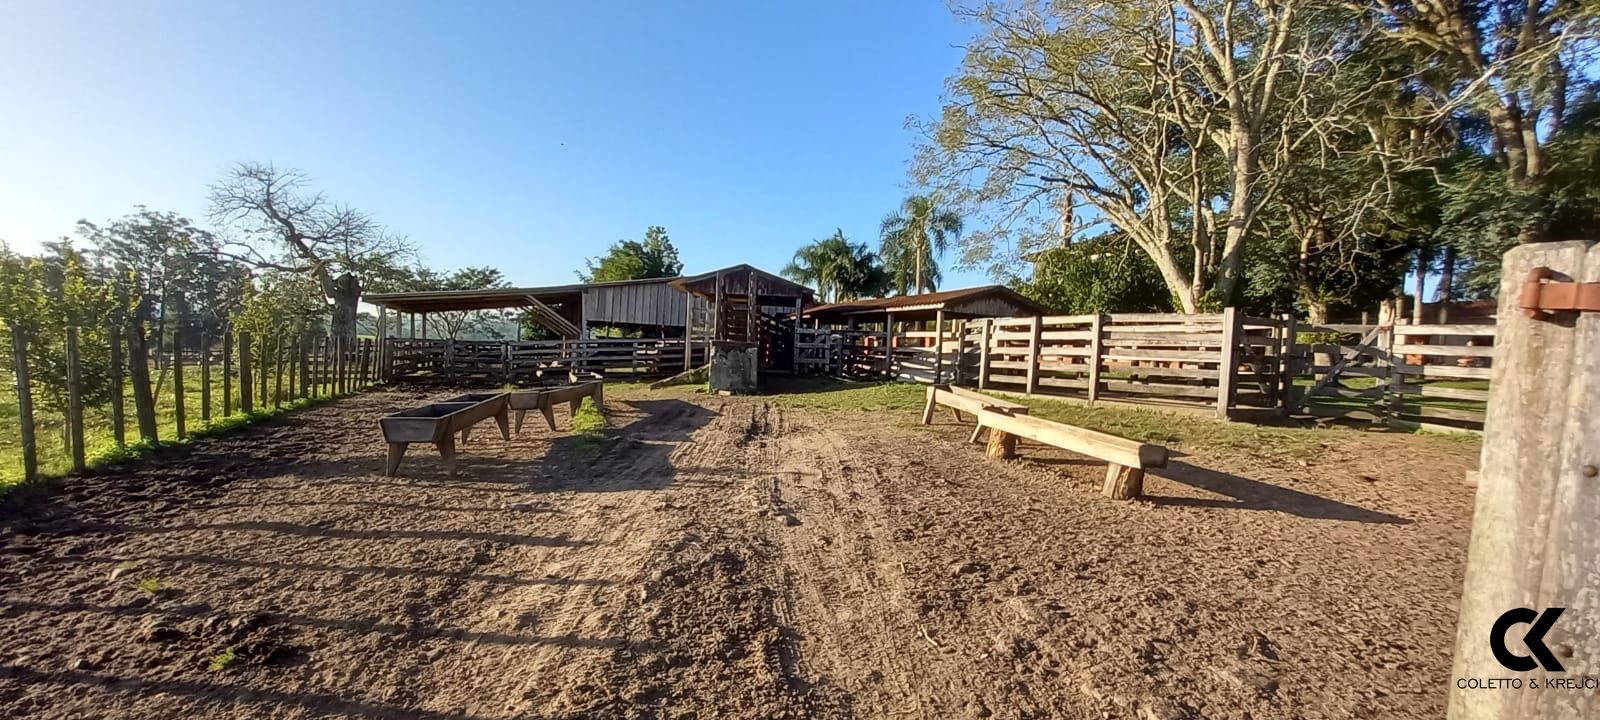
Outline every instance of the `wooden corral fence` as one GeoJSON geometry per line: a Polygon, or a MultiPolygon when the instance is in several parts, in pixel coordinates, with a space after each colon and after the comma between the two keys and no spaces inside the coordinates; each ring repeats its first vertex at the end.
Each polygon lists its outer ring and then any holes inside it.
{"type": "MultiPolygon", "coordinates": [[[[59,425],[72,472],[83,472],[89,463],[89,446],[106,443],[119,448],[126,446],[129,435],[152,443],[189,437],[228,417],[268,412],[301,399],[338,396],[359,390],[377,381],[380,368],[378,346],[371,338],[352,340],[284,332],[265,337],[253,337],[251,332],[230,330],[197,341],[174,332],[164,350],[155,350],[145,328],[115,326],[103,335],[109,342],[108,363],[103,376],[85,377],[80,327],[67,327],[60,362],[65,369],[66,400],[59,425]],[[85,399],[91,386],[104,388],[105,404],[91,406],[85,399]],[[164,437],[165,421],[171,421],[172,436],[164,437]]],[[[34,362],[39,358],[29,350],[34,341],[26,328],[11,328],[13,376],[18,403],[23,482],[31,482],[41,476],[37,429],[55,419],[37,414],[34,362]]]]}
{"type": "Polygon", "coordinates": [[[1292,355],[1296,324],[1292,318],[1251,317],[1230,308],[1221,313],[1192,315],[1142,313],[985,319],[969,321],[957,344],[957,372],[981,389],[1078,398],[1087,401],[1151,402],[1213,408],[1220,417],[1239,407],[1281,408],[1290,378],[1285,360],[1292,355]]]}
{"type": "Polygon", "coordinates": [[[1406,428],[1480,431],[1484,425],[1496,325],[1406,325],[1347,325],[1301,326],[1300,337],[1307,342],[1298,346],[1293,366],[1296,381],[1289,410],[1320,417],[1368,419],[1406,428]]]}
{"type": "Polygon", "coordinates": [[[600,339],[533,341],[482,341],[431,339],[386,338],[385,343],[384,379],[390,381],[425,378],[486,383],[527,383],[552,374],[565,378],[569,372],[598,372],[608,377],[625,376],[647,377],[671,375],[685,370],[685,358],[692,367],[705,363],[706,347],[698,344],[686,351],[683,339],[600,339]]]}

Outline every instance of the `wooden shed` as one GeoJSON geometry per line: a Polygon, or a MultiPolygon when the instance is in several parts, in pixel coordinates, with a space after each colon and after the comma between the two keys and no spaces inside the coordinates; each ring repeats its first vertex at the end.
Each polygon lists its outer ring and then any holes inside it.
{"type": "Polygon", "coordinates": [[[993,317],[1014,317],[1044,315],[1048,309],[1009,288],[999,285],[990,285],[913,295],[859,300],[811,306],[804,309],[800,317],[816,326],[853,327],[864,324],[879,325],[890,322],[916,322],[993,317]]]}
{"type": "Polygon", "coordinates": [[[494,288],[475,290],[378,293],[365,296],[363,300],[382,309],[422,317],[424,326],[430,313],[510,308],[526,310],[541,325],[559,337],[570,339],[592,336],[591,328],[614,327],[660,337],[683,337],[690,308],[695,305],[688,294],[672,285],[677,278],[646,279],[538,287],[494,288]]]}

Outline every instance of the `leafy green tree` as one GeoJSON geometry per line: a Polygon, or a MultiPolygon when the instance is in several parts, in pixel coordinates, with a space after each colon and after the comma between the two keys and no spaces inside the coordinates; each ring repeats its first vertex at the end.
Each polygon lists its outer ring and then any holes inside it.
{"type": "Polygon", "coordinates": [[[1153,262],[1126,238],[1111,235],[1043,251],[1033,256],[1034,270],[1032,278],[1014,283],[1015,289],[1057,313],[1074,314],[1121,312],[1159,312],[1172,310],[1171,296],[1153,262]]]}
{"type": "Polygon", "coordinates": [[[795,253],[794,258],[781,272],[784,276],[803,284],[815,286],[824,302],[836,302],[865,297],[875,297],[886,293],[889,286],[889,276],[866,244],[850,243],[840,228],[832,236],[807,244],[795,253]]]}
{"type": "Polygon", "coordinates": [[[647,230],[642,241],[624,240],[614,243],[606,254],[587,261],[588,272],[577,273],[584,283],[668,277],[674,277],[682,273],[683,265],[679,259],[677,250],[662,226],[651,226],[647,230]]]}
{"type": "Polygon", "coordinates": [[[893,285],[902,294],[914,294],[936,290],[940,275],[938,260],[948,249],[951,243],[959,238],[963,228],[963,220],[958,214],[942,206],[933,196],[914,195],[904,199],[901,210],[888,216],[882,221],[880,253],[893,285]]]}

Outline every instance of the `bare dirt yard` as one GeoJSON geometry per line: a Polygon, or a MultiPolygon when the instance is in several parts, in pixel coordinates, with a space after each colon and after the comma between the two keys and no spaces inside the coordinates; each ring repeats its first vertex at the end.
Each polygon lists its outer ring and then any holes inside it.
{"type": "Polygon", "coordinates": [[[548,431],[536,417],[508,443],[484,427],[463,447],[460,476],[446,478],[431,447],[414,446],[398,478],[384,478],[377,416],[449,392],[375,391],[64,483],[59,494],[15,493],[0,510],[0,716],[15,718],[410,718],[446,720],[517,718],[1429,718],[1442,716],[1473,494],[1461,478],[1475,463],[1476,447],[1455,439],[1334,429],[1263,432],[1241,445],[1190,440],[1209,419],[1176,419],[1175,462],[1146,481],[1146,500],[1118,503],[1097,494],[1104,466],[1024,442],[1019,461],[991,461],[944,412],[933,427],[916,426],[915,387],[880,411],[815,407],[814,394],[732,398],[614,386],[606,393],[610,428],[601,440],[548,431]]]}

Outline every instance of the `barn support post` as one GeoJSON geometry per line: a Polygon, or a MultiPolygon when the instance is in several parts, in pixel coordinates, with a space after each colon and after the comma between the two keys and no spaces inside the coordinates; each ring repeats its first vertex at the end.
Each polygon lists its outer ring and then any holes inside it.
{"type": "Polygon", "coordinates": [[[946,326],[944,310],[942,308],[936,311],[934,347],[935,351],[933,383],[938,384],[943,383],[943,355],[946,326]]]}
{"type": "Polygon", "coordinates": [[[800,370],[800,354],[798,345],[799,341],[799,332],[802,320],[801,315],[803,311],[803,298],[797,296],[794,301],[794,311],[790,337],[791,361],[791,374],[798,375],[800,370]]]}
{"type": "MultiPolygon", "coordinates": [[[[1559,311],[1532,317],[1524,310],[1524,283],[1535,268],[1549,268],[1555,280],[1600,283],[1600,244],[1573,241],[1521,245],[1507,252],[1503,260],[1490,388],[1474,515],[1462,596],[1448,710],[1450,720],[1573,720],[1600,717],[1600,694],[1587,690],[1547,687],[1545,682],[1596,677],[1600,671],[1600,535],[1600,413],[1600,353],[1600,311],[1559,311]],[[1465,689],[1460,679],[1516,677],[1527,685],[1519,689],[1465,689]],[[1530,658],[1527,669],[1507,667],[1495,655],[1499,645],[1519,658],[1530,658]],[[1520,618],[1509,615],[1518,608],[1526,609],[1520,618]],[[1537,643],[1549,652],[1539,657],[1537,643]]],[[[1536,307],[1552,285],[1534,284],[1531,300],[1536,307]]]]}
{"type": "Polygon", "coordinates": [[[694,318],[694,294],[685,291],[686,304],[683,363],[683,368],[685,372],[693,368],[692,362],[694,318]]]}
{"type": "Polygon", "coordinates": [[[79,336],[79,327],[69,325],[66,329],[66,377],[68,394],[67,419],[72,466],[74,472],[81,473],[86,469],[86,458],[84,444],[84,424],[79,336]]]}
{"type": "Polygon", "coordinates": [[[27,358],[27,340],[24,329],[14,323],[11,327],[14,378],[18,404],[24,481],[30,483],[38,479],[37,447],[35,433],[35,420],[33,410],[30,373],[27,358]]]}
{"type": "Polygon", "coordinates": [[[895,324],[893,312],[887,312],[885,316],[884,329],[884,366],[883,371],[890,379],[894,379],[893,370],[894,340],[894,330],[895,324]]]}

